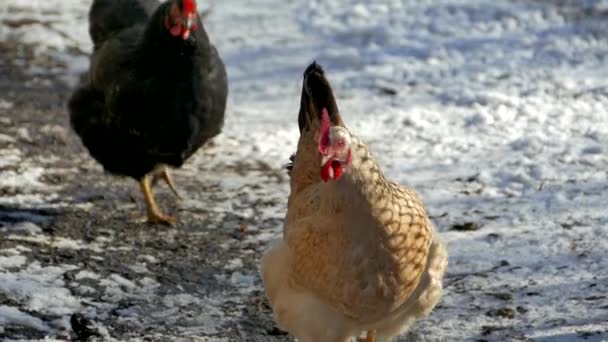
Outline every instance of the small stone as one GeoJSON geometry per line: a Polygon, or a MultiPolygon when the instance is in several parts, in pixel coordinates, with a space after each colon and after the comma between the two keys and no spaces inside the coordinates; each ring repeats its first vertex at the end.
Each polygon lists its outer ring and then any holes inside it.
{"type": "Polygon", "coordinates": [[[451,230],[458,231],[476,231],[480,229],[481,225],[478,224],[473,222],[465,222],[467,223],[458,224],[454,224],[451,226],[451,230]]]}
{"type": "Polygon", "coordinates": [[[92,337],[96,336],[100,336],[98,332],[94,330],[90,327],[91,323],[88,319],[79,313],[76,313],[71,316],[70,321],[72,328],[78,340],[85,341],[92,337]]]}
{"type": "Polygon", "coordinates": [[[509,308],[502,308],[497,311],[498,316],[506,318],[513,319],[515,316],[515,312],[513,309],[509,308]]]}
{"type": "Polygon", "coordinates": [[[501,300],[507,301],[511,301],[512,299],[512,295],[509,293],[489,293],[489,295],[501,300]]]}

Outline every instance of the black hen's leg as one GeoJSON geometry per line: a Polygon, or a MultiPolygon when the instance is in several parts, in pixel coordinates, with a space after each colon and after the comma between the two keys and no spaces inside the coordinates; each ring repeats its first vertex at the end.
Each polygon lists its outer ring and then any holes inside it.
{"type": "Polygon", "coordinates": [[[148,176],[144,176],[139,182],[142,193],[143,193],[147,208],[148,223],[158,223],[170,225],[176,222],[175,218],[167,215],[162,214],[159,209],[154,198],[150,184],[150,180],[148,176]]]}
{"type": "Polygon", "coordinates": [[[173,193],[178,199],[182,199],[176,188],[168,169],[165,166],[161,171],[156,173],[152,176],[151,185],[153,187],[157,184],[159,180],[163,180],[168,186],[173,193]]]}

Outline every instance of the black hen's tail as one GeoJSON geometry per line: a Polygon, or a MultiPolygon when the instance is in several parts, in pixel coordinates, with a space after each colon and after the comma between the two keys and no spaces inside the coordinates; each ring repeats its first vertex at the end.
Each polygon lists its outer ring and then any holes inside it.
{"type": "Polygon", "coordinates": [[[110,37],[119,32],[125,29],[138,24],[144,24],[148,21],[152,14],[160,4],[157,0],[94,0],[89,12],[89,33],[96,48],[110,37]]]}

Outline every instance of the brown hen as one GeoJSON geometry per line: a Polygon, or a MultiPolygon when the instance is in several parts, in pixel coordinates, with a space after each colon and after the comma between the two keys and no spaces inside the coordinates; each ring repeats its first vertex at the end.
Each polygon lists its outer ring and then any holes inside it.
{"type": "Polygon", "coordinates": [[[314,63],[305,70],[299,119],[300,137],[296,154],[290,169],[291,189],[282,239],[271,247],[262,259],[262,273],[265,290],[278,325],[301,341],[347,341],[367,332],[367,341],[388,340],[405,331],[414,320],[428,315],[440,298],[442,291],[442,278],[447,265],[447,252],[425,211],[422,203],[414,192],[387,179],[364,143],[348,131],[341,118],[330,86],[320,66],[314,63]]]}

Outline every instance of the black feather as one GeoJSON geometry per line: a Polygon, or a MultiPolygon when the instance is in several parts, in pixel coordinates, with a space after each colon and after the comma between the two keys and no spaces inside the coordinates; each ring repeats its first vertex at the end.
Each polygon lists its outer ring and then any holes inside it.
{"type": "Polygon", "coordinates": [[[153,170],[157,165],[162,164],[178,167],[207,141],[222,130],[228,88],[225,67],[216,50],[210,42],[200,20],[196,31],[186,40],[170,35],[164,24],[170,3],[166,2],[157,7],[147,19],[141,9],[150,7],[157,1],[119,0],[94,0],[91,12],[91,34],[97,45],[92,57],[90,70],[80,86],[73,94],[68,104],[72,126],[92,156],[109,172],[139,179],[153,170]],[[94,23],[105,20],[112,25],[100,26],[94,23]]]}
{"type": "Polygon", "coordinates": [[[95,47],[97,47],[109,38],[123,30],[138,24],[145,25],[154,12],[161,4],[155,0],[95,0],[92,5],[89,12],[89,33],[95,47]]]}
{"type": "Polygon", "coordinates": [[[327,109],[331,123],[334,125],[342,125],[342,121],[333,92],[328,80],[326,79],[324,70],[318,63],[313,62],[305,70],[303,76],[303,82],[300,109],[298,117],[298,121],[300,132],[308,128],[309,123],[311,123],[315,120],[319,120],[323,108],[327,109]]]}

